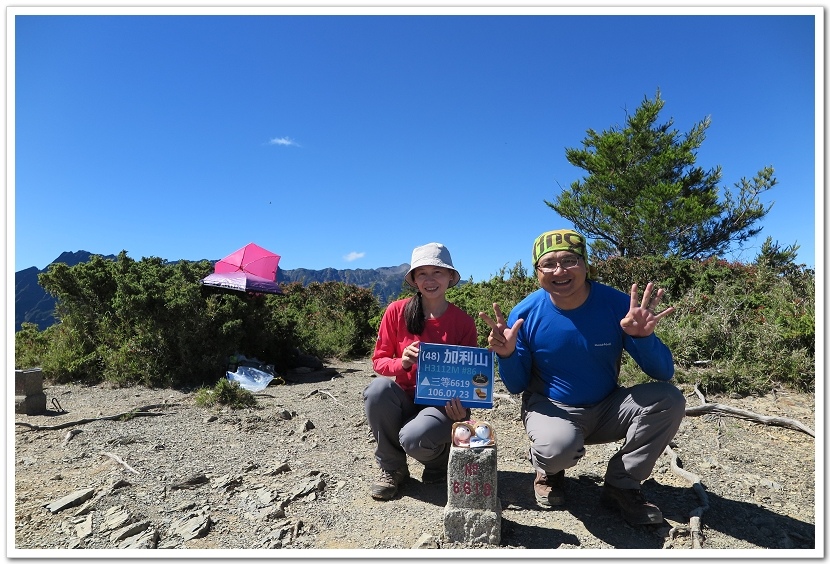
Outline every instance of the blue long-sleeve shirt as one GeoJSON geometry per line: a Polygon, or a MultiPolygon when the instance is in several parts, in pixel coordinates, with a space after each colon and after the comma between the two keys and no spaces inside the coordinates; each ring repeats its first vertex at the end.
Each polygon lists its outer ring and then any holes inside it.
{"type": "Polygon", "coordinates": [[[507,322],[511,328],[520,317],[525,320],[518,333],[516,349],[509,357],[498,357],[499,373],[507,389],[513,394],[530,390],[565,404],[579,406],[593,405],[605,398],[617,387],[622,351],[627,351],[644,372],[653,379],[667,381],[674,376],[673,358],[669,349],[655,334],[641,338],[633,338],[622,331],[620,323],[630,309],[630,296],[618,290],[591,280],[589,296],[580,307],[570,310],[556,308],[544,288],[533,292],[511,310],[507,322]]]}

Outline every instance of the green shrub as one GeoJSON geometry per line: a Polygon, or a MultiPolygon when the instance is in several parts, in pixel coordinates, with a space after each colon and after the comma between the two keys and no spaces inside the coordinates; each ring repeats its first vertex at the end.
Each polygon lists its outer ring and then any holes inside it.
{"type": "Polygon", "coordinates": [[[227,406],[233,409],[240,409],[257,406],[256,398],[251,392],[240,387],[238,383],[230,381],[226,378],[222,378],[211,388],[207,388],[203,387],[197,390],[194,399],[196,404],[201,407],[211,407],[217,405],[222,405],[227,406]]]}
{"type": "Polygon", "coordinates": [[[306,286],[296,282],[283,287],[284,295],[277,298],[269,311],[267,326],[275,329],[283,326],[291,335],[295,348],[322,358],[348,358],[367,355],[373,348],[378,328],[372,325],[374,319],[379,318],[381,310],[378,300],[369,289],[337,282],[311,283],[306,286]]]}
{"type": "MultiPolygon", "coordinates": [[[[41,367],[44,357],[50,346],[50,340],[48,330],[41,332],[36,324],[25,322],[21,324],[21,329],[15,333],[15,366],[19,368],[28,368],[41,367]]],[[[50,333],[54,333],[53,329],[50,333]]]]}

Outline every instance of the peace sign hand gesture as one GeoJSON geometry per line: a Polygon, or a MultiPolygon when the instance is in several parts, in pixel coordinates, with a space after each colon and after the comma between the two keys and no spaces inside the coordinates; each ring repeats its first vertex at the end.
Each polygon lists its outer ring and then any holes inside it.
{"type": "Polygon", "coordinates": [[[508,357],[514,352],[518,335],[518,331],[525,320],[519,318],[514,324],[512,328],[508,327],[498,304],[494,302],[493,307],[496,319],[494,320],[484,312],[480,312],[479,316],[491,329],[488,339],[488,349],[496,353],[502,357],[508,357]]]}
{"type": "Polygon", "coordinates": [[[633,337],[646,337],[653,333],[659,320],[675,311],[675,307],[669,307],[658,314],[654,311],[664,297],[664,290],[659,288],[653,296],[654,288],[653,283],[649,282],[644,290],[642,304],[638,305],[637,283],[632,285],[630,294],[631,298],[629,311],[624,318],[620,321],[620,325],[625,333],[633,337]]]}

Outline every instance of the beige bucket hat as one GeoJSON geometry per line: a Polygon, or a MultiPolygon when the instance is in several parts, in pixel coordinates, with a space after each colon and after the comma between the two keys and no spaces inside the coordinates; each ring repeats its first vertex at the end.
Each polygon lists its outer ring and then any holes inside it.
{"type": "Polygon", "coordinates": [[[405,274],[405,281],[412,287],[417,287],[411,276],[412,272],[417,268],[423,266],[435,266],[450,269],[452,272],[452,278],[449,287],[457,285],[460,280],[460,275],[453,265],[449,250],[442,244],[433,242],[415,248],[412,253],[411,264],[409,271],[405,274]]]}

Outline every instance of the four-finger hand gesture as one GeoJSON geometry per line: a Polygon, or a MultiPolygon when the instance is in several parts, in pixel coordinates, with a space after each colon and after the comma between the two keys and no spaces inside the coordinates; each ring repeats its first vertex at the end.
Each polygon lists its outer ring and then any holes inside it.
{"type": "Polygon", "coordinates": [[[662,300],[664,295],[664,290],[660,289],[655,292],[653,283],[649,282],[644,290],[642,303],[638,305],[638,292],[636,283],[632,285],[630,294],[631,298],[629,311],[624,318],[620,321],[620,325],[625,333],[633,337],[646,337],[653,333],[658,321],[675,311],[675,307],[669,307],[659,313],[655,313],[656,308],[662,300]]]}
{"type": "Polygon", "coordinates": [[[525,320],[519,318],[514,324],[512,328],[507,326],[505,319],[498,304],[494,302],[493,307],[495,318],[494,320],[484,312],[480,312],[479,316],[491,329],[488,339],[488,349],[496,353],[503,358],[511,355],[515,349],[518,335],[518,331],[525,320]]]}

